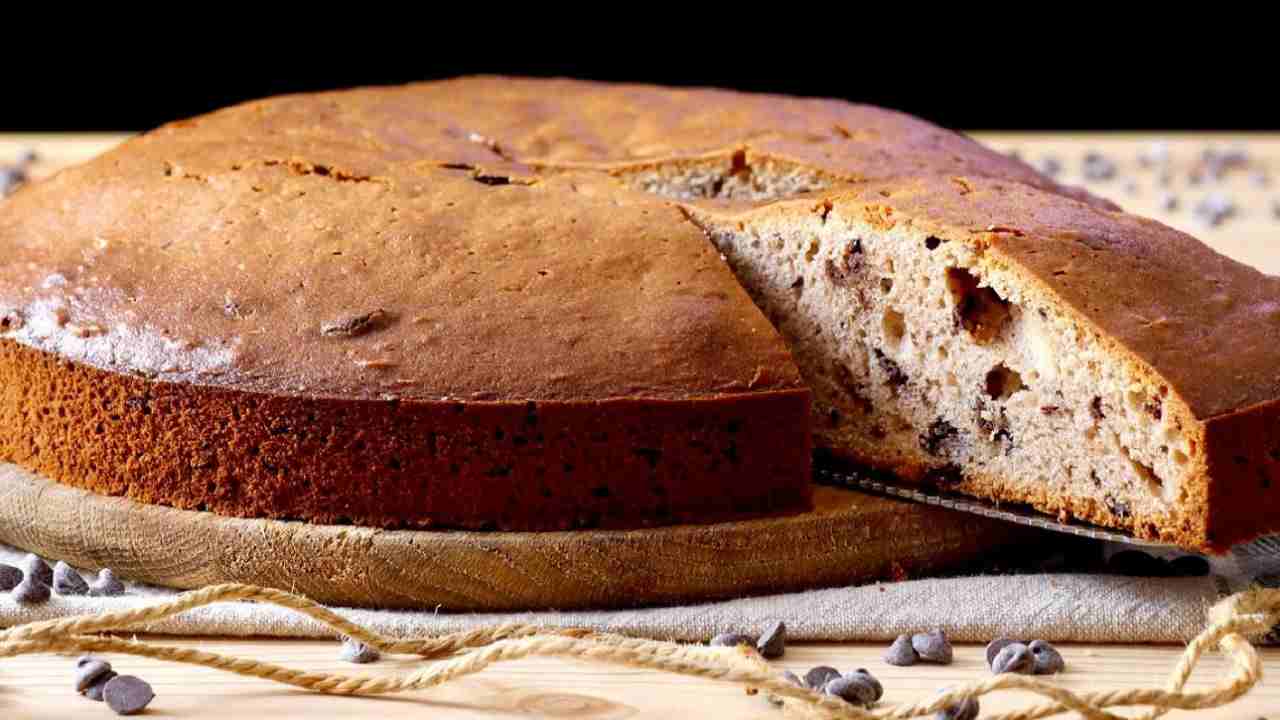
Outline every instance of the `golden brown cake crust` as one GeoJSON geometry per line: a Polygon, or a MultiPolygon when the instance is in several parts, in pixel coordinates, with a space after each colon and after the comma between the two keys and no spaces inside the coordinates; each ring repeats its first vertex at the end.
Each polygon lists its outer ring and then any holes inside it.
{"type": "MultiPolygon", "coordinates": [[[[310,413],[327,401],[373,403],[363,407],[550,402],[583,408],[602,400],[695,404],[779,398],[776,446],[802,447],[804,390],[786,349],[685,214],[695,210],[743,220],[755,213],[854,212],[936,228],[939,234],[979,245],[1084,318],[1133,363],[1165,379],[1195,424],[1280,398],[1275,349],[1280,341],[1280,279],[1263,276],[1158,223],[1128,216],[1106,201],[1055,183],[1024,164],[908,115],[836,101],[572,81],[480,77],[414,85],[273,98],[170,124],[19,193],[0,206],[0,245],[13,260],[0,268],[0,309],[10,373],[64,359],[81,371],[135,374],[160,387],[294,399],[310,413]],[[628,175],[711,164],[736,172],[766,165],[803,170],[817,180],[788,200],[678,202],[632,189],[628,175]]],[[[250,495],[192,491],[200,479],[162,467],[144,488],[118,476],[91,482],[55,475],[96,489],[232,513],[328,517],[318,505],[282,509],[250,495]]],[[[74,434],[24,457],[31,466],[66,467],[74,434]]],[[[807,465],[801,460],[784,481],[750,475],[759,500],[772,482],[791,498],[807,465]]],[[[724,489],[732,472],[704,467],[691,484],[724,489]]],[[[29,399],[11,397],[10,418],[31,412],[29,399]]],[[[199,435],[207,427],[180,424],[172,432],[199,435]]],[[[376,503],[369,500],[359,518],[376,521],[376,503]]],[[[9,425],[7,435],[32,434],[29,425],[9,425]]],[[[486,522],[475,513],[445,522],[486,522]]],[[[271,475],[251,461],[244,472],[271,475]]]]}

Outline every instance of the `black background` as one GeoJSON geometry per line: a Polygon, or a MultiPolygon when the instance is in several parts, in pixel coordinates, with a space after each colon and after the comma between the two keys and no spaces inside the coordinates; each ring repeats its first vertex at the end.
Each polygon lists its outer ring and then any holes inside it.
{"type": "Polygon", "coordinates": [[[713,85],[747,90],[842,98],[897,108],[958,129],[1101,130],[1280,130],[1276,99],[1280,73],[1274,38],[1262,40],[1210,32],[1157,36],[1158,42],[1136,43],[1131,31],[1104,34],[1095,29],[1056,37],[1010,34],[1009,30],[932,35],[915,41],[920,49],[906,49],[901,42],[844,39],[760,50],[749,44],[684,48],[678,33],[665,40],[670,47],[637,47],[632,40],[581,42],[560,40],[516,45],[458,35],[446,41],[389,39],[335,48],[324,37],[235,39],[223,44],[168,47],[164,38],[150,38],[142,49],[127,41],[83,51],[71,60],[10,62],[0,86],[0,131],[85,130],[138,130],[240,101],[280,93],[431,79],[471,73],[550,75],[682,85],[713,85]]]}

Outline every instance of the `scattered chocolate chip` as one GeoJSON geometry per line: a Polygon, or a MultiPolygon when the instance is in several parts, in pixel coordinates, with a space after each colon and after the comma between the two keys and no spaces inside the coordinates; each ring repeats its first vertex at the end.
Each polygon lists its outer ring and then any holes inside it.
{"type": "Polygon", "coordinates": [[[790,683],[799,687],[805,687],[806,685],[795,673],[789,670],[785,670],[782,674],[783,679],[790,683]]]}
{"type": "Polygon", "coordinates": [[[108,681],[103,690],[103,697],[108,706],[119,715],[132,715],[141,712],[154,699],[155,695],[150,685],[139,678],[129,675],[120,675],[108,681]]]}
{"type": "Polygon", "coordinates": [[[1018,643],[1019,641],[1008,638],[1003,637],[992,640],[986,647],[985,654],[987,663],[989,667],[993,665],[995,658],[1002,649],[1009,645],[1018,643]]]}
{"type": "Polygon", "coordinates": [[[1251,184],[1260,188],[1270,186],[1270,176],[1265,171],[1259,170],[1252,173],[1251,172],[1250,179],[1251,184]]]}
{"type": "Polygon", "coordinates": [[[959,431],[946,420],[939,418],[932,422],[924,433],[919,436],[919,443],[921,448],[930,454],[936,456],[941,456],[950,454],[946,452],[958,437],[959,431]]]}
{"type": "Polygon", "coordinates": [[[742,633],[729,632],[719,634],[712,638],[709,643],[711,646],[730,647],[735,647],[741,645],[755,645],[755,638],[742,633]]]}
{"type": "Polygon", "coordinates": [[[1179,200],[1177,195],[1172,193],[1166,192],[1161,195],[1158,203],[1160,208],[1165,211],[1173,211],[1177,209],[1179,204],[1179,200]]]}
{"type": "Polygon", "coordinates": [[[975,720],[979,714],[980,708],[977,698],[967,698],[959,702],[935,713],[935,720],[975,720]]]}
{"type": "Polygon", "coordinates": [[[27,179],[27,175],[23,169],[19,167],[0,167],[0,197],[3,197],[11,193],[24,183],[27,179]]]}
{"type": "Polygon", "coordinates": [[[19,156],[17,162],[20,165],[26,167],[34,164],[39,161],[39,153],[33,148],[27,148],[22,151],[19,156]]]}
{"type": "Polygon", "coordinates": [[[1234,215],[1236,211],[1236,206],[1231,198],[1221,193],[1208,193],[1193,209],[1194,216],[1211,227],[1217,226],[1234,215]]]}
{"type": "Polygon", "coordinates": [[[1060,653],[1049,643],[1043,640],[1034,640],[1028,647],[1033,659],[1033,674],[1055,674],[1061,672],[1065,669],[1065,662],[1060,653]]]}
{"type": "Polygon", "coordinates": [[[915,650],[910,636],[903,634],[896,638],[884,655],[884,659],[887,664],[898,666],[911,666],[920,660],[919,655],[915,650]]]}
{"type": "Polygon", "coordinates": [[[1035,659],[1027,646],[1019,642],[1015,642],[1006,645],[996,654],[990,665],[991,670],[995,674],[1013,673],[1020,674],[1031,674],[1035,664],[1035,659]]]}
{"type": "Polygon", "coordinates": [[[11,596],[17,603],[26,605],[43,603],[49,600],[51,596],[51,588],[33,576],[28,575],[11,591],[11,596]]]}
{"type": "Polygon", "coordinates": [[[1098,152],[1089,152],[1084,157],[1082,169],[1082,174],[1085,179],[1095,181],[1109,180],[1116,175],[1116,166],[1113,162],[1098,152]]]}
{"type": "Polygon", "coordinates": [[[840,698],[852,704],[869,707],[875,703],[879,696],[876,691],[876,687],[869,676],[858,673],[853,673],[831,679],[822,689],[822,693],[840,698]]]}
{"type": "Polygon", "coordinates": [[[112,670],[112,664],[90,657],[81,659],[77,664],[77,670],[75,684],[75,689],[79,692],[83,692],[104,674],[112,670]]]}
{"type": "Polygon", "coordinates": [[[840,672],[835,668],[828,666],[817,666],[810,669],[803,677],[804,686],[813,689],[822,690],[830,680],[840,677],[840,672]]]}
{"type": "Polygon", "coordinates": [[[51,585],[53,581],[53,570],[43,559],[34,554],[29,554],[24,557],[23,564],[24,575],[33,576],[46,585],[51,585]]]}
{"type": "Polygon", "coordinates": [[[1157,183],[1160,187],[1164,187],[1166,188],[1171,186],[1173,181],[1173,173],[1167,170],[1165,170],[1160,172],[1157,178],[1157,183]]]}
{"type": "Polygon", "coordinates": [[[1044,175],[1052,177],[1057,176],[1062,171],[1062,162],[1053,156],[1043,156],[1037,164],[1037,169],[1044,175]]]}
{"type": "Polygon", "coordinates": [[[122,582],[115,577],[112,570],[104,568],[99,573],[95,581],[89,583],[88,595],[94,597],[110,597],[124,595],[126,591],[125,587],[122,582]]]}
{"type": "Polygon", "coordinates": [[[1276,219],[1280,220],[1280,199],[1272,201],[1271,210],[1272,216],[1276,219]]]}
{"type": "Polygon", "coordinates": [[[54,566],[53,581],[53,589],[60,595],[86,595],[89,591],[89,586],[77,571],[64,562],[60,561],[54,566]]]}
{"type": "Polygon", "coordinates": [[[346,662],[358,664],[365,664],[375,662],[380,659],[380,652],[375,648],[349,637],[344,637],[342,647],[340,651],[340,659],[346,662]]]}
{"type": "Polygon", "coordinates": [[[882,685],[879,680],[872,675],[866,668],[858,668],[848,675],[862,676],[871,684],[875,692],[874,700],[877,701],[882,698],[884,690],[882,685]]]}
{"type": "Polygon", "coordinates": [[[103,694],[106,684],[119,675],[113,671],[109,671],[97,679],[84,690],[83,695],[87,698],[99,702],[103,701],[103,694]]]}
{"type": "Polygon", "coordinates": [[[951,664],[953,657],[953,649],[950,640],[943,631],[939,629],[928,633],[913,635],[911,639],[912,646],[921,661],[943,664],[951,664]]]}
{"type": "Polygon", "coordinates": [[[759,638],[756,643],[756,647],[762,656],[767,659],[774,659],[782,657],[785,653],[786,633],[786,626],[784,622],[779,621],[767,629],[759,638]]]}
{"type": "Polygon", "coordinates": [[[1148,144],[1141,148],[1138,153],[1138,161],[1140,165],[1145,168],[1161,167],[1167,165],[1170,160],[1170,153],[1168,143],[1161,141],[1157,141],[1148,144]]]}
{"type": "Polygon", "coordinates": [[[893,387],[899,387],[907,383],[909,378],[906,374],[894,360],[886,356],[880,349],[876,348],[874,353],[878,363],[885,374],[887,384],[893,387]]]}
{"type": "Polygon", "coordinates": [[[1138,194],[1139,188],[1137,182],[1133,180],[1126,180],[1122,185],[1122,190],[1128,195],[1134,196],[1138,194]]]}
{"type": "Polygon", "coordinates": [[[1104,497],[1104,503],[1109,512],[1118,519],[1128,519],[1131,515],[1130,505],[1126,502],[1118,500],[1110,495],[1104,497]]]}
{"type": "Polygon", "coordinates": [[[13,589],[22,581],[24,574],[19,568],[6,564],[0,563],[0,592],[6,592],[13,589]]]}
{"type": "Polygon", "coordinates": [[[1175,576],[1186,577],[1198,577],[1207,576],[1210,572],[1210,564],[1208,560],[1201,556],[1195,555],[1184,555],[1176,558],[1169,562],[1169,568],[1175,576]]]}

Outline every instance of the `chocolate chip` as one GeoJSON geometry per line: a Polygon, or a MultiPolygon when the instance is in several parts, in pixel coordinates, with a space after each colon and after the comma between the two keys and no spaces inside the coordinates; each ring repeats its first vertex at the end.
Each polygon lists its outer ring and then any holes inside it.
{"type": "Polygon", "coordinates": [[[1138,195],[1139,187],[1136,181],[1128,180],[1122,184],[1122,190],[1129,195],[1138,195]]]}
{"type": "Polygon", "coordinates": [[[1033,674],[1055,674],[1061,672],[1065,669],[1065,663],[1060,653],[1048,642],[1041,640],[1035,640],[1028,647],[1033,659],[1033,674]]]}
{"type": "Polygon", "coordinates": [[[1050,177],[1058,176],[1062,169],[1062,164],[1060,160],[1053,156],[1043,156],[1037,164],[1037,169],[1043,174],[1050,177]]]}
{"type": "Polygon", "coordinates": [[[1159,206],[1162,210],[1169,211],[1173,211],[1177,209],[1179,202],[1178,196],[1172,193],[1165,192],[1161,195],[1159,201],[1159,206]]]}
{"type": "Polygon", "coordinates": [[[141,712],[154,699],[155,695],[150,685],[139,678],[129,675],[120,675],[108,681],[103,690],[103,697],[108,706],[119,715],[132,715],[141,712]]]}
{"type": "Polygon", "coordinates": [[[51,596],[51,588],[36,578],[28,575],[12,590],[11,595],[15,602],[25,605],[34,604],[40,604],[48,601],[51,596]]]}
{"type": "Polygon", "coordinates": [[[1211,227],[1217,226],[1235,214],[1236,208],[1234,201],[1229,197],[1221,193],[1208,193],[1193,209],[1194,216],[1211,227]]]}
{"type": "Polygon", "coordinates": [[[806,687],[805,683],[793,672],[789,670],[785,670],[782,674],[783,679],[790,683],[799,687],[806,687]]]}
{"type": "Polygon", "coordinates": [[[1035,660],[1027,646],[1019,642],[1014,642],[1003,647],[995,656],[990,665],[991,670],[995,674],[1013,673],[1020,674],[1031,674],[1034,668],[1035,660]]]}
{"type": "Polygon", "coordinates": [[[912,646],[921,661],[943,664],[951,664],[953,657],[953,649],[951,643],[943,630],[938,629],[928,633],[918,634],[913,635],[911,639],[912,646]]]}
{"type": "Polygon", "coordinates": [[[1176,558],[1169,562],[1169,568],[1175,576],[1186,577],[1200,577],[1208,575],[1211,569],[1209,561],[1203,557],[1196,555],[1184,555],[1176,558]]]}
{"type": "Polygon", "coordinates": [[[103,701],[103,694],[106,684],[119,675],[113,671],[109,671],[101,676],[90,685],[83,691],[83,695],[87,698],[99,702],[103,701]]]}
{"type": "Polygon", "coordinates": [[[375,662],[380,659],[380,652],[376,649],[350,637],[344,637],[342,647],[340,653],[340,659],[347,662],[358,664],[365,664],[375,662]]]}
{"type": "Polygon", "coordinates": [[[989,668],[993,665],[996,655],[1005,647],[1009,645],[1018,643],[1019,641],[1008,638],[1001,637],[993,640],[986,646],[985,655],[989,668]]]}
{"type": "Polygon", "coordinates": [[[1096,420],[1101,420],[1105,418],[1102,403],[1102,398],[1099,396],[1095,396],[1092,400],[1089,407],[1092,417],[1096,420]]]}
{"type": "Polygon", "coordinates": [[[1116,166],[1113,162],[1098,152],[1089,152],[1084,157],[1082,169],[1082,174],[1085,179],[1095,181],[1108,180],[1114,177],[1116,173],[1116,166]]]}
{"type": "Polygon", "coordinates": [[[909,379],[906,374],[894,360],[886,356],[880,349],[876,348],[874,353],[878,363],[885,374],[887,384],[893,387],[899,387],[907,383],[909,379]]]}
{"type": "Polygon", "coordinates": [[[20,154],[17,160],[18,164],[25,167],[35,164],[39,159],[39,153],[33,148],[25,148],[20,154]]]}
{"type": "Polygon", "coordinates": [[[0,563],[0,592],[6,592],[13,589],[22,581],[24,574],[19,568],[6,564],[0,563]]]}
{"type": "Polygon", "coordinates": [[[919,661],[919,655],[915,650],[910,636],[904,634],[897,637],[885,653],[884,659],[887,664],[898,666],[910,666],[919,661]]]}
{"type": "Polygon", "coordinates": [[[0,197],[10,194],[20,186],[27,180],[27,176],[24,170],[19,167],[0,167],[0,197]]]}
{"type": "Polygon", "coordinates": [[[94,658],[85,658],[78,662],[75,685],[75,689],[79,692],[83,692],[103,675],[112,670],[111,664],[94,658]]]}
{"type": "Polygon", "coordinates": [[[831,679],[822,689],[823,694],[831,695],[842,699],[849,703],[866,707],[873,705],[878,697],[875,686],[867,676],[860,674],[854,673],[831,679]]]}
{"type": "Polygon", "coordinates": [[[828,666],[817,666],[810,669],[803,678],[804,686],[817,690],[822,690],[830,680],[840,677],[840,672],[835,668],[828,666]]]}
{"type": "Polygon", "coordinates": [[[1259,188],[1266,187],[1270,184],[1270,177],[1265,171],[1259,170],[1254,172],[1250,176],[1250,181],[1252,185],[1259,188]]]}
{"type": "Polygon", "coordinates": [[[53,570],[43,559],[34,554],[29,554],[24,557],[23,564],[23,568],[25,576],[33,576],[46,585],[51,585],[53,581],[53,570]]]}
{"type": "Polygon", "coordinates": [[[756,647],[762,656],[767,659],[774,659],[782,657],[785,653],[786,635],[786,626],[784,622],[779,621],[768,628],[759,638],[756,643],[756,647]]]}
{"type": "Polygon", "coordinates": [[[935,715],[935,720],[975,720],[979,714],[980,708],[977,698],[966,698],[960,702],[938,711],[935,715]]]}
{"type": "Polygon", "coordinates": [[[124,595],[126,591],[125,587],[122,582],[115,577],[112,570],[104,568],[99,573],[95,581],[91,582],[89,585],[88,595],[94,597],[107,597],[124,595]]]}
{"type": "Polygon", "coordinates": [[[1145,168],[1149,168],[1168,165],[1170,158],[1170,153],[1168,144],[1161,141],[1157,141],[1148,144],[1139,150],[1138,157],[1139,164],[1145,168]]]}
{"type": "Polygon", "coordinates": [[[883,687],[879,680],[874,677],[866,668],[859,668],[846,676],[860,676],[866,679],[872,686],[875,693],[874,700],[878,701],[883,695],[883,687]]]}
{"type": "Polygon", "coordinates": [[[754,637],[741,633],[730,632],[718,634],[709,641],[710,646],[729,647],[735,647],[741,645],[745,645],[754,646],[756,641],[754,637]]]}
{"type": "Polygon", "coordinates": [[[89,586],[77,571],[64,562],[60,561],[54,566],[53,581],[53,589],[60,595],[86,595],[89,591],[89,586]]]}
{"type": "Polygon", "coordinates": [[[949,455],[948,449],[953,445],[959,434],[959,430],[945,420],[940,418],[932,422],[924,433],[919,436],[919,443],[921,448],[930,454],[936,456],[949,455]]]}

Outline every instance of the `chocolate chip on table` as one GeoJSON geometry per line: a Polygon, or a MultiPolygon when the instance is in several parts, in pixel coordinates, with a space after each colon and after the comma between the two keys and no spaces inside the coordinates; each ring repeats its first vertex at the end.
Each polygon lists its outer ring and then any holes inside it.
{"type": "Polygon", "coordinates": [[[1129,195],[1138,195],[1139,187],[1136,181],[1128,180],[1122,184],[1122,190],[1129,195]]]}
{"type": "Polygon", "coordinates": [[[0,197],[10,194],[26,181],[27,177],[25,171],[19,167],[4,167],[0,166],[0,197]]]}
{"type": "Polygon", "coordinates": [[[778,621],[767,629],[759,638],[756,643],[757,649],[764,658],[769,659],[781,658],[785,654],[786,632],[786,626],[784,622],[778,621]]]}
{"type": "Polygon", "coordinates": [[[935,720],[975,720],[979,713],[980,709],[977,698],[967,698],[940,711],[935,714],[935,720]]]}
{"type": "Polygon", "coordinates": [[[1052,177],[1060,174],[1062,167],[1062,162],[1053,156],[1043,156],[1037,165],[1037,169],[1044,175],[1052,177]]]}
{"type": "Polygon", "coordinates": [[[32,165],[39,161],[39,153],[33,148],[26,148],[19,156],[17,162],[19,165],[24,167],[32,165]]]}
{"type": "Polygon", "coordinates": [[[1196,218],[1212,227],[1216,226],[1236,214],[1236,207],[1231,198],[1221,193],[1214,192],[1207,195],[1194,207],[1193,212],[1196,218]]]}
{"type": "Polygon", "coordinates": [[[883,695],[883,687],[879,680],[874,677],[866,668],[858,668],[849,675],[858,675],[863,677],[873,686],[875,693],[875,700],[879,700],[883,695]]]}
{"type": "Polygon", "coordinates": [[[86,595],[89,591],[89,586],[77,571],[64,562],[60,561],[54,566],[53,581],[53,589],[60,595],[86,595]]]}
{"type": "Polygon", "coordinates": [[[1043,640],[1034,640],[1028,647],[1033,659],[1033,674],[1055,674],[1061,672],[1065,669],[1065,661],[1059,652],[1049,643],[1043,640]]]}
{"type": "Polygon", "coordinates": [[[840,676],[840,672],[835,668],[828,666],[817,666],[810,669],[803,677],[804,686],[817,690],[822,690],[829,681],[840,676]]]}
{"type": "Polygon", "coordinates": [[[15,602],[25,605],[40,604],[48,601],[51,596],[51,590],[49,586],[31,575],[27,575],[10,593],[15,602]]]}
{"type": "Polygon", "coordinates": [[[1014,673],[1019,674],[1031,674],[1034,668],[1035,662],[1034,657],[1027,646],[1019,642],[1015,642],[1005,646],[997,653],[990,666],[994,674],[1014,673]]]}
{"type": "Polygon", "coordinates": [[[108,682],[103,689],[103,699],[112,710],[121,715],[132,715],[141,712],[154,699],[155,695],[150,685],[139,678],[129,675],[119,675],[108,682]]]}
{"type": "Polygon", "coordinates": [[[1267,187],[1270,183],[1270,176],[1265,171],[1259,170],[1250,174],[1250,183],[1256,187],[1267,187]]]}
{"type": "Polygon", "coordinates": [[[1009,645],[1018,643],[1020,641],[1004,637],[993,639],[986,647],[985,653],[987,663],[990,668],[993,664],[996,657],[1003,648],[1009,645]]]}
{"type": "Polygon", "coordinates": [[[1085,179],[1095,181],[1108,180],[1116,176],[1116,167],[1114,162],[1097,152],[1090,152],[1085,154],[1082,169],[1082,174],[1085,179]]]}
{"type": "Polygon", "coordinates": [[[6,564],[0,563],[0,592],[6,592],[13,589],[22,581],[24,574],[19,568],[6,564]]]}
{"type": "Polygon", "coordinates": [[[921,661],[942,664],[950,664],[953,659],[953,651],[951,643],[944,632],[939,629],[928,633],[913,635],[911,639],[912,646],[921,661]]]}
{"type": "Polygon", "coordinates": [[[1138,153],[1138,160],[1140,165],[1145,168],[1161,167],[1167,165],[1170,160],[1170,152],[1168,144],[1162,141],[1155,141],[1141,148],[1138,153]]]}
{"type": "Polygon", "coordinates": [[[913,645],[911,636],[903,634],[898,636],[885,653],[884,659],[887,664],[898,666],[910,666],[918,662],[920,658],[913,645]]]}
{"type": "Polygon", "coordinates": [[[806,683],[798,676],[793,672],[789,670],[785,670],[782,674],[783,679],[799,687],[806,687],[806,683]]]}
{"type": "Polygon", "coordinates": [[[756,641],[754,637],[742,633],[730,632],[718,634],[709,641],[710,646],[729,647],[735,647],[741,645],[747,645],[754,646],[756,641]]]}
{"type": "Polygon", "coordinates": [[[103,692],[107,683],[119,675],[113,671],[109,671],[97,679],[83,691],[83,695],[87,698],[99,702],[103,702],[103,692]]]}
{"type": "Polygon", "coordinates": [[[126,591],[125,587],[122,582],[115,577],[112,570],[105,568],[99,571],[97,578],[93,582],[89,583],[89,588],[88,595],[94,597],[108,597],[124,595],[126,591]]]}
{"type": "Polygon", "coordinates": [[[78,661],[75,685],[75,689],[82,693],[102,676],[112,670],[111,664],[91,657],[86,657],[78,661]]]}
{"type": "Polygon", "coordinates": [[[1165,192],[1161,195],[1159,201],[1159,207],[1163,210],[1168,211],[1172,211],[1177,209],[1179,203],[1178,196],[1172,193],[1165,192]]]}
{"type": "Polygon", "coordinates": [[[53,570],[43,559],[34,554],[27,554],[23,560],[23,566],[24,574],[28,576],[33,576],[40,580],[44,585],[52,585],[53,581],[53,570]]]}
{"type": "Polygon", "coordinates": [[[375,662],[380,659],[380,652],[376,649],[350,637],[344,637],[342,647],[340,653],[340,659],[347,662],[358,664],[365,664],[375,662]]]}
{"type": "Polygon", "coordinates": [[[831,679],[822,689],[822,693],[840,698],[850,703],[867,707],[872,705],[879,699],[880,695],[877,691],[877,683],[868,674],[855,672],[831,679]]]}

